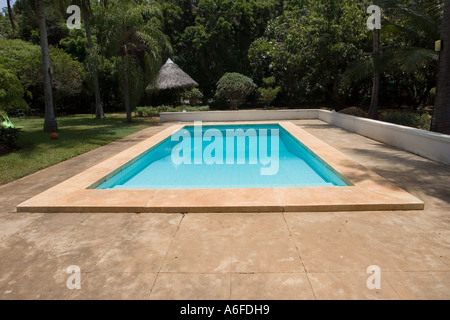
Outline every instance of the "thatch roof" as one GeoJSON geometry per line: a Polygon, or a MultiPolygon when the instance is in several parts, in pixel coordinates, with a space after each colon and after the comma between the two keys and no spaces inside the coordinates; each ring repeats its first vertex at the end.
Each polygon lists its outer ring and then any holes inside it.
{"type": "Polygon", "coordinates": [[[195,81],[187,74],[176,64],[169,58],[166,63],[162,67],[159,72],[159,74],[155,84],[150,84],[147,88],[147,90],[152,90],[156,89],[160,90],[177,89],[191,89],[198,86],[198,83],[195,81]]]}

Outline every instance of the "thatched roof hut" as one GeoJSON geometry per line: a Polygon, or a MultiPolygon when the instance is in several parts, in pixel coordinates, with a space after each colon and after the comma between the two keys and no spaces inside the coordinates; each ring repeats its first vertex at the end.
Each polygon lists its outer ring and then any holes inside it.
{"type": "Polygon", "coordinates": [[[155,84],[150,84],[147,88],[147,90],[152,90],[156,89],[160,90],[179,89],[192,89],[198,86],[198,83],[195,81],[187,74],[176,64],[169,58],[165,64],[161,68],[155,84]]]}

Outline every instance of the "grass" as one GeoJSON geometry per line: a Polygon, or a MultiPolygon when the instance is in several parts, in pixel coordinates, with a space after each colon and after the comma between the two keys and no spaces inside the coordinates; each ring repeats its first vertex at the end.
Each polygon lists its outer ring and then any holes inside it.
{"type": "Polygon", "coordinates": [[[53,165],[82,154],[156,124],[158,120],[149,118],[143,119],[135,119],[131,124],[125,122],[125,116],[116,114],[108,114],[104,120],[98,120],[89,115],[78,115],[58,118],[59,134],[59,140],[51,140],[48,133],[43,132],[43,119],[37,118],[21,118],[23,119],[11,118],[12,122],[17,126],[22,127],[18,144],[20,150],[4,155],[0,156],[0,186],[53,165]]]}

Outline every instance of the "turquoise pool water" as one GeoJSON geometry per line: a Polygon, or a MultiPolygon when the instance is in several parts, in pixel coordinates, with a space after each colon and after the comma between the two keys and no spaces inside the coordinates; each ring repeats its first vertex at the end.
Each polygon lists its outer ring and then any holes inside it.
{"type": "Polygon", "coordinates": [[[182,129],[156,146],[146,151],[108,179],[96,187],[96,189],[194,189],[217,188],[261,188],[284,187],[324,187],[345,186],[349,185],[338,174],[279,125],[228,125],[226,126],[192,126],[182,129]]]}

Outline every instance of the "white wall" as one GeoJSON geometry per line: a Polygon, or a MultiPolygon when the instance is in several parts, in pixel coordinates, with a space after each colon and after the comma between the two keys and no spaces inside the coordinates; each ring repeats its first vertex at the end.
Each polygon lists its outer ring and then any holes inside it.
{"type": "Polygon", "coordinates": [[[324,110],[318,110],[318,119],[349,131],[354,132],[372,139],[427,158],[445,164],[450,165],[450,136],[418,129],[397,125],[389,123],[341,114],[324,110]]]}
{"type": "Polygon", "coordinates": [[[250,111],[224,111],[202,112],[172,113],[160,113],[161,122],[191,122],[195,121],[216,122],[241,121],[259,121],[313,119],[319,119],[330,124],[375,140],[398,148],[424,157],[445,164],[450,165],[450,136],[388,123],[322,110],[308,110],[282,110],[274,111],[270,110],[250,111]]]}
{"type": "Polygon", "coordinates": [[[195,121],[216,122],[247,121],[260,121],[281,120],[304,119],[317,119],[317,110],[253,110],[249,111],[211,111],[207,112],[165,113],[160,113],[160,122],[191,122],[195,121]]]}

